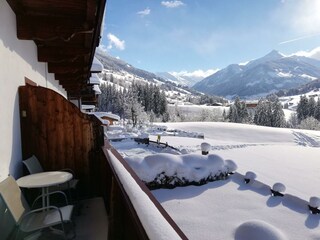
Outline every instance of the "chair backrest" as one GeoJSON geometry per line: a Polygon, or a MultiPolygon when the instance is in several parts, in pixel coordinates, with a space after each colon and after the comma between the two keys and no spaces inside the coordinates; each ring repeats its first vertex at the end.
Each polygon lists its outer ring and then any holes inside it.
{"type": "Polygon", "coordinates": [[[8,176],[4,181],[0,182],[0,193],[8,209],[11,213],[16,223],[18,223],[22,215],[30,210],[29,206],[22,193],[14,178],[12,176],[8,176]]]}
{"type": "Polygon", "coordinates": [[[23,162],[27,168],[30,174],[32,174],[39,173],[44,171],[41,165],[36,156],[33,155],[33,156],[23,161],[23,162]]]}
{"type": "Polygon", "coordinates": [[[1,235],[0,238],[3,239],[9,239],[10,236],[12,236],[14,230],[16,225],[16,223],[13,217],[4,200],[0,192],[0,231],[1,235]]]}

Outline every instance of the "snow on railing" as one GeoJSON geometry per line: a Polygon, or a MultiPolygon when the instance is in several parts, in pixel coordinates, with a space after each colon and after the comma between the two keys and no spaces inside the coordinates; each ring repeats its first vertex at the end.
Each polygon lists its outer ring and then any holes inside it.
{"type": "Polygon", "coordinates": [[[171,218],[152,194],[147,188],[139,179],[130,167],[114,149],[110,148],[104,150],[110,163],[118,179],[122,185],[126,194],[131,202],[144,229],[149,239],[161,240],[170,239],[188,239],[171,218]]]}

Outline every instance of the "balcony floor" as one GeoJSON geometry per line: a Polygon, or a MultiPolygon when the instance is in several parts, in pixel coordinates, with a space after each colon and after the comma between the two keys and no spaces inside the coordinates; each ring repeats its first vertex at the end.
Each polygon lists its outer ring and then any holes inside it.
{"type": "MultiPolygon", "coordinates": [[[[108,218],[107,213],[105,209],[104,203],[102,198],[91,198],[93,199],[83,200],[78,203],[79,207],[75,209],[73,221],[75,225],[76,237],[72,240],[107,240],[108,232],[108,218]]],[[[51,231],[46,231],[39,234],[35,234],[31,237],[25,239],[31,240],[35,239],[40,240],[57,240],[64,239],[62,235],[58,234],[55,234],[51,231]]],[[[68,239],[72,239],[72,231],[68,227],[68,239]]]]}

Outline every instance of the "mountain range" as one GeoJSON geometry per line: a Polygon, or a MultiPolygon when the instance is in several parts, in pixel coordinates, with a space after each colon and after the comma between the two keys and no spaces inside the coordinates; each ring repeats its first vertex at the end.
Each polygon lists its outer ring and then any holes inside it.
{"type": "Polygon", "coordinates": [[[274,50],[264,57],[251,61],[246,64],[232,64],[221,70],[205,78],[193,86],[194,89],[212,95],[216,95],[231,98],[237,96],[248,99],[266,95],[277,91],[295,88],[319,78],[320,78],[320,61],[310,58],[299,56],[285,56],[274,50]]]}
{"type": "Polygon", "coordinates": [[[169,103],[188,102],[192,99],[197,103],[197,99],[202,101],[207,100],[211,103],[212,101],[217,102],[226,102],[226,100],[220,97],[212,96],[208,96],[193,89],[182,83],[177,79],[175,80],[173,75],[168,74],[167,77],[162,77],[155,74],[135,67],[120,59],[113,57],[102,51],[98,50],[95,55],[100,61],[103,64],[104,68],[102,75],[102,79],[106,81],[110,84],[112,84],[121,89],[126,88],[126,89],[134,82],[142,84],[151,83],[160,86],[161,90],[165,91],[169,103]]]}
{"type": "Polygon", "coordinates": [[[196,76],[187,72],[181,73],[162,72],[156,72],[156,75],[168,81],[170,81],[180,85],[183,85],[191,87],[195,84],[205,78],[202,76],[196,76]]]}

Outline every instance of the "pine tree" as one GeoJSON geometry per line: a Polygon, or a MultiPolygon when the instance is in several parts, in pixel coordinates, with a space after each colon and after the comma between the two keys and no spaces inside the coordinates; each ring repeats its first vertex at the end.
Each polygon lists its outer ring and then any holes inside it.
{"type": "Polygon", "coordinates": [[[315,108],[314,114],[314,118],[318,120],[319,122],[320,120],[320,102],[319,98],[318,98],[315,108]]]}
{"type": "Polygon", "coordinates": [[[286,125],[285,115],[283,111],[282,106],[278,99],[278,97],[272,104],[272,109],[271,122],[271,126],[274,127],[285,127],[286,125]]]}
{"type": "Polygon", "coordinates": [[[248,122],[249,118],[249,114],[246,107],[246,103],[244,101],[240,101],[239,97],[238,96],[235,100],[234,104],[231,105],[228,117],[230,122],[243,123],[244,123],[248,122]]]}
{"type": "Polygon", "coordinates": [[[308,117],[314,117],[315,115],[316,103],[313,97],[311,97],[310,99],[309,97],[308,104],[308,117]]]}
{"type": "Polygon", "coordinates": [[[300,96],[300,100],[297,107],[297,116],[300,123],[302,120],[307,118],[309,114],[308,103],[308,98],[304,95],[302,96],[300,96]]]}
{"type": "Polygon", "coordinates": [[[238,112],[236,107],[233,103],[230,107],[229,114],[228,113],[228,118],[230,122],[237,122],[238,120],[238,112]]]}
{"type": "Polygon", "coordinates": [[[258,125],[267,126],[272,126],[271,120],[272,112],[271,105],[269,101],[262,99],[260,99],[257,105],[254,117],[254,123],[258,125]]]}

